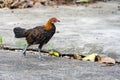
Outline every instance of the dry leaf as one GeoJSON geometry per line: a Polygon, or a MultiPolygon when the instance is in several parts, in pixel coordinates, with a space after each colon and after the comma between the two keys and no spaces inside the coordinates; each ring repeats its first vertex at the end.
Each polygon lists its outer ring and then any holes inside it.
{"type": "Polygon", "coordinates": [[[82,56],[78,54],[74,54],[73,57],[74,59],[81,60],[82,58],[82,56]]]}
{"type": "Polygon", "coordinates": [[[109,57],[105,57],[104,59],[104,57],[100,57],[98,61],[98,62],[102,63],[111,64],[115,64],[117,62],[115,60],[109,57]]]}

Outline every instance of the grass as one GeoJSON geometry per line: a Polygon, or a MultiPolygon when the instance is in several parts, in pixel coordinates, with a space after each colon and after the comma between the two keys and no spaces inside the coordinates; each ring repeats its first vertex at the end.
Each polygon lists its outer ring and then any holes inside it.
{"type": "Polygon", "coordinates": [[[3,37],[1,35],[0,38],[0,49],[3,49],[4,47],[3,41],[3,37]]]}

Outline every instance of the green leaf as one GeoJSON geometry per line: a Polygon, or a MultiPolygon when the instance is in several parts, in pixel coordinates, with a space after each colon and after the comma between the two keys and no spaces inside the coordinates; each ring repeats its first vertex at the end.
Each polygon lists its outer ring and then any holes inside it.
{"type": "Polygon", "coordinates": [[[95,61],[95,57],[99,54],[95,53],[93,53],[88,55],[85,57],[81,59],[84,61],[90,61],[94,62],[95,61]]]}
{"type": "Polygon", "coordinates": [[[89,2],[91,0],[80,0],[80,2],[89,2]]]}

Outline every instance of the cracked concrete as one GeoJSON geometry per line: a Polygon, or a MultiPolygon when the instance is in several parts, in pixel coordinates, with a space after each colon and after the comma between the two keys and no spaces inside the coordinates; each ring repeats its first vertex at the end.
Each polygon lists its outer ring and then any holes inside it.
{"type": "MultiPolygon", "coordinates": [[[[49,6],[37,8],[23,9],[19,9],[11,10],[4,8],[5,9],[0,9],[0,34],[3,38],[3,44],[5,44],[5,46],[14,47],[18,47],[23,48],[25,43],[26,43],[24,39],[18,39],[14,38],[13,29],[14,27],[18,27],[19,26],[25,28],[32,28],[38,25],[42,25],[46,22],[48,18],[54,16],[58,17],[61,21],[61,22],[56,24],[57,30],[60,33],[56,33],[49,43],[44,46],[43,49],[49,49],[53,48],[63,53],[72,53],[87,54],[95,52],[99,53],[97,54],[108,56],[120,61],[120,30],[120,22],[120,12],[118,9],[118,5],[119,7],[120,3],[116,1],[111,1],[105,3],[101,2],[94,4],[89,5],[88,7],[82,6],[77,6],[73,5],[69,6],[59,6],[59,8],[55,7],[47,7],[49,6]]],[[[91,79],[96,80],[119,80],[120,78],[119,68],[120,66],[118,65],[113,66],[109,67],[102,67],[102,64],[97,63],[85,62],[77,60],[72,60],[61,58],[57,58],[46,56],[46,60],[44,61],[39,61],[37,57],[37,55],[30,54],[25,58],[21,56],[21,52],[15,52],[0,50],[0,79],[3,80],[57,80],[78,80],[82,79],[87,80],[91,79]]],[[[32,46],[31,48],[36,48],[36,46],[32,46]]]]}

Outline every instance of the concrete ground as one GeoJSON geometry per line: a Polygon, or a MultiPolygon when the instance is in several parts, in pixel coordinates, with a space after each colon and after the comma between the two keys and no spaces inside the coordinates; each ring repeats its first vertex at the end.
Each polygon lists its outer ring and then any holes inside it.
{"type": "Polygon", "coordinates": [[[103,64],[95,63],[84,61],[75,60],[63,58],[52,57],[48,56],[44,56],[44,58],[47,60],[41,61],[39,60],[37,55],[33,54],[28,54],[27,57],[23,57],[21,53],[22,52],[16,52],[0,50],[0,80],[92,80],[120,80],[120,65],[110,66],[106,66],[103,64]]]}
{"type": "MultiPolygon", "coordinates": [[[[44,6],[46,7],[41,6],[37,8],[23,9],[19,9],[11,10],[4,8],[5,9],[0,9],[0,36],[2,36],[3,40],[2,44],[5,44],[5,46],[10,47],[17,48],[15,47],[23,48],[25,44],[26,43],[24,39],[18,39],[14,38],[13,28],[15,27],[32,28],[38,25],[43,25],[50,17],[54,16],[60,19],[61,21],[62,22],[56,24],[57,30],[60,33],[56,33],[49,43],[42,48],[45,49],[55,49],[62,53],[73,53],[84,54],[84,55],[95,52],[101,55],[112,57],[114,59],[118,61],[120,61],[120,30],[120,22],[120,11],[118,7],[119,5],[120,7],[120,2],[116,1],[111,1],[106,3],[100,2],[95,4],[91,4],[86,7],[84,6],[77,6],[73,5],[69,6],[59,6],[59,8],[55,7],[57,6],[52,7],[44,6]]],[[[38,56],[34,54],[29,54],[24,58],[21,51],[17,51],[15,52],[10,51],[0,50],[0,80],[91,80],[89,79],[96,80],[120,80],[120,65],[110,66],[106,66],[103,64],[89,62],[85,62],[77,60],[73,60],[62,58],[57,58],[48,56],[44,56],[46,60],[42,61],[38,60],[38,56]]],[[[31,48],[36,48],[36,46],[32,46],[31,48]]]]}

